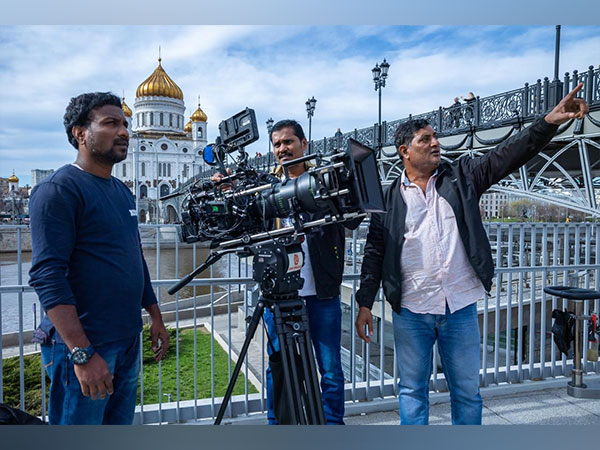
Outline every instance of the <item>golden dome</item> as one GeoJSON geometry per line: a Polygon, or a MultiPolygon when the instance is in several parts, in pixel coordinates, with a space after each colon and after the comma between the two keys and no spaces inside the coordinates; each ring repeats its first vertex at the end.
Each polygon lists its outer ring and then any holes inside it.
{"type": "Polygon", "coordinates": [[[197,110],[190,116],[190,120],[194,122],[206,122],[207,120],[207,116],[201,108],[199,103],[197,110]]]}
{"type": "Polygon", "coordinates": [[[19,182],[19,178],[13,173],[8,179],[9,183],[17,183],[19,182]]]}
{"type": "Polygon", "coordinates": [[[192,124],[191,120],[187,122],[184,128],[184,132],[187,133],[191,133],[192,129],[192,124]]]}
{"type": "Polygon", "coordinates": [[[125,99],[123,96],[122,103],[122,108],[123,112],[126,117],[132,117],[132,112],[128,105],[125,103],[125,99]]]}
{"type": "Polygon", "coordinates": [[[136,97],[157,96],[168,97],[183,100],[183,92],[179,87],[165,72],[161,65],[161,58],[159,57],[157,67],[151,75],[138,86],[136,93],[136,97]]]}

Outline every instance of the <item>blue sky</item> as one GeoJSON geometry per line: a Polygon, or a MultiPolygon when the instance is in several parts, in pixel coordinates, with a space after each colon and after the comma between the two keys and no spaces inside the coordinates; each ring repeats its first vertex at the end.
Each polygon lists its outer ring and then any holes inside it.
{"type": "MultiPolygon", "coordinates": [[[[124,91],[127,103],[133,107],[136,87],[156,68],[159,44],[162,49],[163,67],[184,92],[187,116],[196,109],[198,94],[209,120],[208,138],[214,140],[219,122],[247,106],[255,108],[262,137],[248,148],[251,153],[267,149],[265,119],[295,118],[308,127],[304,103],[311,95],[317,99],[312,138],[332,136],[339,127],[344,131],[371,125],[377,120],[377,98],[371,78],[371,67],[385,57],[391,65],[387,85],[383,92],[383,119],[391,120],[449,105],[454,96],[466,95],[470,91],[482,96],[513,89],[553,74],[554,54],[554,26],[220,26],[56,26],[0,26],[0,146],[1,176],[9,176],[13,168],[23,184],[30,182],[30,170],[36,168],[56,168],[75,159],[75,150],[67,144],[62,124],[64,109],[70,97],[86,91],[109,90],[121,95],[124,91]]],[[[562,26],[560,73],[600,65],[600,26],[562,26]]]]}

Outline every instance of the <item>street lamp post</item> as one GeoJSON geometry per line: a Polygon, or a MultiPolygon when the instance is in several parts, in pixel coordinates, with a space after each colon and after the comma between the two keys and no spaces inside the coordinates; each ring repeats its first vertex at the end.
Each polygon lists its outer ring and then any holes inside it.
{"type": "Polygon", "coordinates": [[[316,104],[317,100],[313,97],[309,99],[305,102],[307,114],[307,116],[309,120],[309,152],[307,153],[311,154],[312,152],[312,141],[311,134],[312,118],[314,114],[316,104]]]}
{"type": "Polygon", "coordinates": [[[271,117],[266,121],[266,125],[268,133],[268,144],[267,163],[270,168],[271,160],[271,133],[274,123],[273,119],[271,117]]]}
{"type": "Polygon", "coordinates": [[[378,157],[381,157],[381,153],[383,145],[382,141],[382,137],[381,122],[382,124],[381,115],[382,89],[386,85],[386,81],[390,64],[384,59],[380,64],[376,64],[372,70],[374,86],[375,89],[378,93],[378,132],[377,141],[378,157]]]}

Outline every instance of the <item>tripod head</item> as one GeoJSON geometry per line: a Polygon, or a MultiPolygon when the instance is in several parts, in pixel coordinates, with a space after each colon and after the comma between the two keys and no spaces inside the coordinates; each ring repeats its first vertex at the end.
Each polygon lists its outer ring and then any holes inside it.
{"type": "Polygon", "coordinates": [[[259,243],[250,247],[253,257],[253,278],[259,285],[262,295],[273,300],[280,300],[292,298],[296,298],[298,290],[303,287],[304,281],[300,276],[304,260],[304,255],[301,248],[301,243],[304,239],[304,235],[295,235],[295,234],[259,243]]]}

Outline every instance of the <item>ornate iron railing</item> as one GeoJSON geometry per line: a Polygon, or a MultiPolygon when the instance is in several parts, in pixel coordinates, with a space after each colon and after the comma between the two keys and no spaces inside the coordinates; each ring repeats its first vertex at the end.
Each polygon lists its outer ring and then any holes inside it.
{"type": "MultiPolygon", "coordinates": [[[[381,130],[383,147],[393,145],[393,135],[398,125],[411,119],[422,118],[428,120],[441,136],[460,134],[471,129],[485,129],[499,127],[519,120],[527,122],[548,110],[551,105],[551,93],[557,82],[550,81],[547,76],[533,84],[527,83],[521,88],[485,97],[477,97],[473,100],[427,112],[387,122],[382,122],[381,130]]],[[[581,73],[576,70],[565,73],[563,80],[558,85],[564,96],[580,82],[584,83],[583,89],[579,92],[578,97],[586,99],[592,109],[600,108],[600,69],[589,66],[587,70],[581,73]]],[[[326,155],[339,148],[344,148],[347,140],[351,137],[370,147],[375,147],[378,141],[379,126],[375,125],[343,133],[339,131],[333,136],[313,141],[311,150],[326,155]]],[[[275,164],[273,153],[252,157],[251,164],[256,167],[268,169],[275,164]]],[[[196,179],[209,177],[213,172],[212,168],[197,174],[196,179]]]]}
{"type": "MultiPolygon", "coordinates": [[[[427,112],[388,122],[382,122],[382,141],[384,146],[393,145],[393,134],[398,125],[410,119],[422,118],[428,120],[441,136],[460,134],[472,128],[478,129],[499,127],[516,120],[529,121],[548,110],[552,106],[550,100],[554,84],[547,77],[532,84],[526,83],[524,87],[486,97],[477,97],[473,100],[427,112]]],[[[578,97],[583,98],[593,107],[600,107],[600,70],[590,66],[587,71],[580,73],[576,70],[571,74],[566,73],[559,87],[565,95],[580,82],[584,83],[583,89],[579,92],[578,97]]],[[[343,137],[350,136],[367,145],[374,146],[377,140],[378,127],[375,123],[373,126],[361,129],[356,129],[352,132],[343,134],[343,137]]],[[[313,151],[328,154],[332,149],[331,142],[335,137],[313,142],[313,151]]]]}

